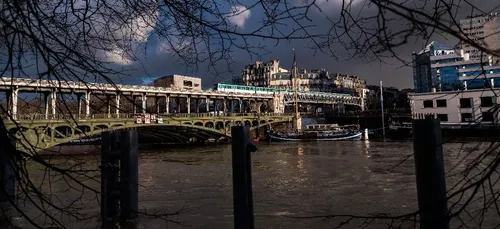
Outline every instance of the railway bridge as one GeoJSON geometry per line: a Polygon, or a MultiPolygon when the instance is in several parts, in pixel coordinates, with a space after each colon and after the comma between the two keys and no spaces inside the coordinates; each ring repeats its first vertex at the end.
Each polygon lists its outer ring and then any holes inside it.
{"type": "MultiPolygon", "coordinates": [[[[38,106],[44,109],[36,112],[44,114],[46,119],[56,116],[61,113],[69,113],[89,116],[93,114],[107,113],[118,116],[123,113],[143,113],[160,113],[164,114],[179,113],[238,113],[262,112],[285,113],[285,106],[292,106],[295,101],[292,91],[272,88],[264,88],[221,84],[217,90],[186,90],[163,87],[102,83],[77,82],[26,78],[13,78],[1,77],[0,82],[0,92],[5,92],[7,103],[7,112],[16,120],[19,113],[19,98],[21,93],[39,94],[38,106]],[[73,104],[68,108],[68,100],[73,104]]],[[[297,103],[304,105],[314,105],[331,106],[340,104],[364,107],[364,99],[346,94],[299,91],[297,103]]]]}

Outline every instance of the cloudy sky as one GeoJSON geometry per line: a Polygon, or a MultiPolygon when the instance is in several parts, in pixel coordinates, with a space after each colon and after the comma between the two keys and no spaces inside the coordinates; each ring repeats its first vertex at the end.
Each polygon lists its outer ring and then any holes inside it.
{"type": "MultiPolygon", "coordinates": [[[[208,71],[209,62],[202,63],[196,68],[184,65],[170,48],[172,44],[160,39],[155,27],[159,25],[160,21],[149,21],[147,17],[143,17],[139,15],[130,19],[129,24],[117,25],[117,31],[123,31],[118,36],[131,37],[133,45],[144,47],[143,52],[138,53],[136,58],[129,57],[120,46],[113,46],[99,52],[106,60],[112,62],[111,66],[116,69],[126,70],[131,77],[121,77],[122,83],[142,83],[146,79],[171,74],[180,74],[201,77],[205,87],[209,87],[215,83],[240,75],[242,67],[258,60],[256,56],[251,56],[243,50],[233,47],[231,55],[231,66],[224,62],[216,63],[215,69],[220,69],[220,74],[208,71]]],[[[291,69],[292,63],[292,49],[296,50],[298,64],[300,68],[312,69],[325,68],[331,73],[339,73],[357,75],[366,80],[370,84],[377,84],[381,80],[388,86],[403,88],[413,88],[412,69],[396,59],[384,59],[380,61],[365,62],[360,55],[356,58],[351,58],[342,52],[336,52],[337,56],[333,57],[310,48],[311,44],[311,39],[277,43],[269,40],[250,39],[250,42],[258,43],[265,46],[268,53],[262,56],[262,60],[279,59],[282,67],[291,69]]],[[[251,0],[242,1],[226,1],[226,6],[220,8],[226,12],[224,18],[236,31],[241,32],[251,31],[261,24],[264,17],[264,9],[257,7],[250,7],[256,2],[251,0]]],[[[315,26],[314,31],[321,32],[329,30],[332,24],[325,18],[333,18],[338,17],[343,0],[316,0],[318,7],[308,14],[315,26]]],[[[396,49],[397,54],[401,59],[410,60],[412,52],[421,50],[426,45],[425,41],[415,39],[396,49]]],[[[472,2],[478,7],[487,11],[498,7],[498,3],[494,1],[477,0],[472,2]]],[[[353,8],[363,8],[364,12],[374,12],[365,4],[365,0],[350,0],[353,8]]],[[[432,37],[446,44],[453,45],[457,41],[445,35],[432,37]]],[[[307,4],[309,0],[289,0],[294,5],[307,4]]],[[[342,45],[338,44],[331,47],[334,51],[343,49],[342,45]]],[[[145,12],[154,16],[158,12],[145,12]]],[[[392,24],[396,27],[403,27],[406,25],[392,24]]],[[[176,46],[182,46],[184,41],[180,41],[176,46]]],[[[212,48],[217,49],[216,44],[212,48]]],[[[464,11],[468,7],[464,6],[464,11]]]]}

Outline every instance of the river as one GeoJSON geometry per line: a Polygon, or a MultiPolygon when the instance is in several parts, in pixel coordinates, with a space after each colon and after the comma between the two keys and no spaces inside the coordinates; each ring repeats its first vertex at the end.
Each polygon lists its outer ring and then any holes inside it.
{"type": "MultiPolygon", "coordinates": [[[[342,215],[350,214],[365,215],[381,213],[402,214],[414,212],[417,208],[417,200],[413,159],[403,160],[412,153],[412,142],[389,142],[349,141],[344,142],[272,143],[263,142],[258,144],[259,150],[253,154],[253,192],[256,228],[285,228],[289,229],[320,228],[331,228],[349,219],[344,217],[303,219],[294,217],[305,217],[337,214],[342,215]]],[[[185,147],[159,146],[141,149],[139,172],[140,191],[139,198],[141,211],[153,214],[177,211],[186,207],[180,214],[168,218],[183,224],[183,226],[154,217],[141,216],[137,228],[212,228],[220,229],[233,227],[232,202],[231,145],[213,145],[204,147],[185,147]]],[[[481,148],[486,146],[472,143],[466,146],[458,143],[449,143],[444,146],[446,167],[451,173],[459,168],[464,168],[470,159],[461,160],[463,153],[476,147],[481,148]]],[[[99,156],[94,154],[73,156],[69,159],[60,157],[53,157],[50,162],[64,165],[74,164],[74,168],[97,168],[99,156]]],[[[55,181],[51,188],[43,191],[59,198],[71,200],[81,196],[78,188],[68,190],[68,184],[60,181],[55,181]]],[[[84,197],[78,204],[80,213],[87,215],[99,215],[99,208],[95,194],[86,189],[84,197]]],[[[71,228],[96,228],[98,221],[94,218],[86,221],[67,221],[71,228]]],[[[97,148],[78,146],[66,146],[60,149],[69,152],[91,152],[97,148]]],[[[386,219],[372,222],[367,228],[388,228],[386,219]]],[[[40,183],[44,176],[41,170],[32,168],[34,179],[40,183]]],[[[341,228],[357,228],[364,220],[353,220],[341,228]]],[[[97,181],[87,180],[85,184],[97,189],[100,187],[97,181]]],[[[447,177],[449,187],[459,180],[455,177],[447,177]]],[[[18,224],[27,224],[21,217],[17,219],[18,224]]],[[[489,223],[498,223],[498,218],[492,217],[489,223]]]]}

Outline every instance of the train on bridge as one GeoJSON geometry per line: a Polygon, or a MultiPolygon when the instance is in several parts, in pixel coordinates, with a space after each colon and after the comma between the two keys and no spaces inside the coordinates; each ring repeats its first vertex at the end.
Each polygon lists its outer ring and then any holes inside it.
{"type": "MultiPolygon", "coordinates": [[[[285,93],[292,93],[295,91],[291,89],[271,88],[265,87],[249,86],[239,85],[223,84],[219,83],[215,89],[218,91],[227,92],[247,94],[249,93],[254,94],[258,94],[269,95],[285,93]]],[[[309,91],[301,90],[297,90],[298,93],[306,93],[312,95],[326,95],[330,96],[351,97],[355,97],[350,94],[337,93],[321,92],[309,91]]]]}

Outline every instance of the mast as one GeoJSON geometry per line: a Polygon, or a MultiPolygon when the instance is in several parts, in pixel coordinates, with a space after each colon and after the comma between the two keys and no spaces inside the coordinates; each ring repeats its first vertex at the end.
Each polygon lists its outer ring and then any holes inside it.
{"type": "Polygon", "coordinates": [[[384,111],[384,107],[383,90],[383,84],[381,80],[380,82],[380,97],[381,111],[382,127],[383,138],[385,141],[385,122],[384,111]]]}
{"type": "Polygon", "coordinates": [[[298,98],[297,85],[297,79],[298,75],[297,68],[296,60],[295,49],[293,49],[294,54],[293,61],[292,80],[292,85],[294,92],[294,97],[295,113],[294,117],[295,129],[299,129],[299,120],[298,122],[299,116],[298,98]]]}

